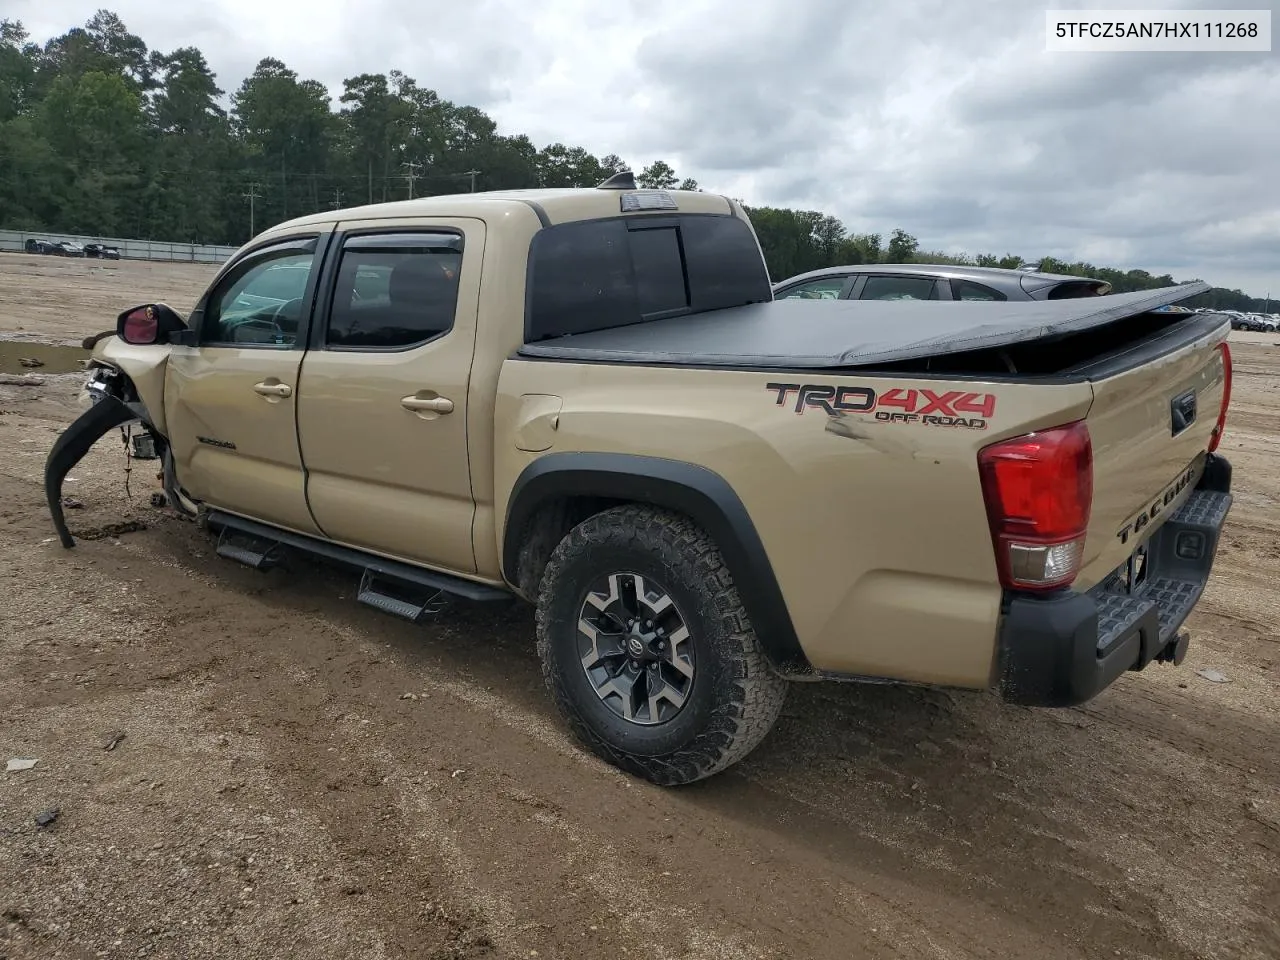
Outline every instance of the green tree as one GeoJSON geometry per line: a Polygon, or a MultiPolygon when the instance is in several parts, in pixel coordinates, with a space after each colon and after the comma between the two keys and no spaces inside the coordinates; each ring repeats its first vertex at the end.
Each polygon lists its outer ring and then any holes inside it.
{"type": "Polygon", "coordinates": [[[659,160],[645,168],[636,179],[639,186],[649,189],[670,189],[675,187],[680,181],[673,169],[665,161],[659,160]]]}
{"type": "Polygon", "coordinates": [[[900,228],[895,228],[892,232],[887,252],[887,263],[911,263],[919,246],[918,240],[900,228]]]}

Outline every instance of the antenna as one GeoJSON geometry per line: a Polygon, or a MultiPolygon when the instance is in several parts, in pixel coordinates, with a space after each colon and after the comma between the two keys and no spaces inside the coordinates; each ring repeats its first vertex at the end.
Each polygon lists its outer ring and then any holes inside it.
{"type": "Polygon", "coordinates": [[[598,185],[597,189],[624,190],[634,190],[638,189],[633,172],[629,170],[623,170],[614,174],[598,185]]]}
{"type": "Polygon", "coordinates": [[[400,165],[409,169],[407,176],[409,191],[409,199],[413,199],[413,188],[414,180],[418,178],[416,171],[422,167],[421,163],[410,162],[406,161],[400,165]]]}
{"type": "Polygon", "coordinates": [[[257,190],[257,182],[251,184],[250,190],[246,193],[242,194],[242,197],[249,200],[250,208],[250,239],[255,235],[255,211],[254,200],[263,197],[257,190]]]}

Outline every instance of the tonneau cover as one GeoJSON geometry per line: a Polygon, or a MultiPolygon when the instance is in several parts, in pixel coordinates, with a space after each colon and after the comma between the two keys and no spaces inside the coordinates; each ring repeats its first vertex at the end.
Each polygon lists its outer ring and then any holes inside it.
{"type": "Polygon", "coordinates": [[[625,363],[663,363],[719,366],[836,368],[915,359],[1003,346],[1084,331],[1186,299],[1211,289],[1208,283],[1196,282],[1131,293],[1051,301],[986,302],[970,301],[780,300],[554,338],[524,345],[518,355],[535,358],[625,363]]]}

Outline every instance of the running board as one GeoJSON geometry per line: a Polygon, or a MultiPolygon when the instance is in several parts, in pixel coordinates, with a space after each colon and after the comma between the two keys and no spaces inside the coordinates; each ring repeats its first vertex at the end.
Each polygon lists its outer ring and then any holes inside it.
{"type": "Polygon", "coordinates": [[[483,602],[514,599],[514,594],[506,589],[420,568],[404,563],[243,518],[214,509],[207,514],[208,526],[219,533],[219,555],[245,563],[257,569],[268,569],[278,563],[284,547],[362,571],[358,600],[380,610],[415,621],[442,610],[452,597],[483,602]]]}
{"type": "Polygon", "coordinates": [[[223,527],[220,532],[216,550],[217,555],[240,563],[257,570],[265,571],[277,567],[283,558],[282,546],[277,542],[239,532],[230,527],[223,527]]]}
{"type": "Polygon", "coordinates": [[[357,596],[357,601],[386,613],[417,623],[428,617],[437,615],[446,611],[450,605],[450,597],[445,590],[425,588],[418,585],[394,581],[365,568],[357,596]]]}

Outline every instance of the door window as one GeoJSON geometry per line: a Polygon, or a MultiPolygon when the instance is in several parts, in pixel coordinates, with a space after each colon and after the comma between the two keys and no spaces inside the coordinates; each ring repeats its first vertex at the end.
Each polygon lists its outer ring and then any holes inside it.
{"type": "Polygon", "coordinates": [[[239,347],[289,347],[296,343],[315,255],[314,249],[305,250],[293,246],[262,256],[251,256],[225,276],[206,303],[201,328],[201,343],[207,345],[231,345],[239,347]]]}
{"type": "Polygon", "coordinates": [[[888,276],[880,275],[867,277],[860,299],[869,300],[939,300],[935,279],[928,277],[888,276]]]}
{"type": "Polygon", "coordinates": [[[461,235],[442,232],[359,235],[348,238],[343,246],[325,338],[326,346],[333,349],[405,350],[444,336],[453,328],[458,296],[463,244],[461,235]]]}
{"type": "Polygon", "coordinates": [[[952,279],[951,282],[954,299],[958,300],[1003,301],[1007,300],[1007,296],[1003,293],[985,285],[970,280],[952,279]]]}
{"type": "Polygon", "coordinates": [[[845,278],[837,276],[817,279],[793,286],[778,294],[775,299],[839,299],[845,284],[845,278]]]}

